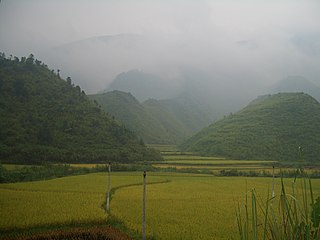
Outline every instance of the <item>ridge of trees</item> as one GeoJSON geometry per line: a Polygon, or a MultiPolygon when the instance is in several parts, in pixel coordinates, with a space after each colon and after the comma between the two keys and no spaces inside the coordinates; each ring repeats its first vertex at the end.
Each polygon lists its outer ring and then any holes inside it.
{"type": "Polygon", "coordinates": [[[4,53],[0,53],[0,158],[2,162],[31,164],[47,162],[79,163],[77,162],[98,163],[109,161],[125,162],[162,159],[160,154],[153,150],[147,148],[141,140],[131,131],[125,128],[125,126],[113,119],[108,113],[103,111],[97,104],[91,101],[79,86],[74,86],[70,77],[65,80],[60,77],[60,70],[50,70],[47,65],[38,60],[31,54],[27,57],[18,58],[11,56],[7,58],[4,53]]]}

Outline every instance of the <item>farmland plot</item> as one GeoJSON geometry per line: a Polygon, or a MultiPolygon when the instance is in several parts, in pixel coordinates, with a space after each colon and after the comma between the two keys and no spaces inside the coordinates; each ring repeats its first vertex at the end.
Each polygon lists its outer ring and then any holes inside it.
{"type": "MultiPolygon", "coordinates": [[[[9,184],[0,184],[0,231],[11,229],[30,228],[37,226],[64,225],[83,223],[94,223],[106,221],[106,215],[102,206],[105,200],[105,194],[107,190],[107,175],[103,173],[67,177],[45,181],[41,181],[9,184]]],[[[112,187],[118,187],[123,185],[138,184],[142,182],[140,175],[127,173],[125,174],[113,174],[112,179],[112,187]]],[[[153,181],[157,181],[160,177],[154,177],[153,181]]]]}
{"type": "MultiPolygon", "coordinates": [[[[235,214],[236,208],[238,202],[244,203],[246,191],[255,188],[262,199],[266,199],[267,192],[271,190],[272,178],[220,177],[171,174],[166,177],[171,181],[165,184],[151,185],[147,186],[147,231],[149,236],[153,236],[157,239],[238,239],[238,233],[235,214]]],[[[137,231],[141,231],[141,211],[142,207],[141,198],[142,190],[141,186],[134,186],[126,188],[119,189],[114,196],[111,204],[112,212],[115,215],[129,227],[137,231]]],[[[315,194],[319,194],[320,190],[320,180],[313,180],[315,194]]],[[[280,190],[280,179],[276,179],[276,193],[279,194],[280,190]]],[[[289,188],[292,180],[286,178],[286,182],[289,188]]]]}
{"type": "MultiPolygon", "coordinates": [[[[159,239],[237,239],[236,208],[238,202],[244,202],[246,191],[256,188],[262,199],[266,197],[267,191],[271,189],[272,178],[216,177],[209,175],[173,173],[147,173],[147,236],[159,239]]],[[[105,223],[107,218],[102,206],[105,200],[105,195],[107,188],[107,174],[103,173],[60,178],[52,180],[23,183],[5,184],[0,184],[0,232],[19,229],[31,229],[38,226],[49,228],[56,225],[63,226],[82,224],[91,225],[105,223]]],[[[111,187],[116,189],[111,202],[110,213],[128,228],[141,234],[142,210],[142,173],[111,173],[111,187]]],[[[312,180],[315,196],[319,196],[320,188],[320,180],[312,180]]],[[[280,179],[276,179],[276,193],[279,193],[280,179]]],[[[286,183],[289,187],[292,179],[286,179],[286,183]]]]}

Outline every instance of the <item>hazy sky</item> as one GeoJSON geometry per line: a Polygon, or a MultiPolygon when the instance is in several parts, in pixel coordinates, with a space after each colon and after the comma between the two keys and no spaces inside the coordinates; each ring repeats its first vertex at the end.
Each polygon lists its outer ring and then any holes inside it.
{"type": "Polygon", "coordinates": [[[64,76],[71,76],[74,82],[90,93],[104,89],[118,73],[136,68],[151,72],[159,73],[166,80],[180,77],[181,68],[193,68],[211,73],[215,81],[234,81],[267,85],[289,75],[302,75],[320,84],[320,0],[219,0],[73,0],[2,0],[0,4],[0,51],[21,57],[34,53],[36,57],[48,64],[50,68],[59,68],[64,76]],[[79,41],[99,36],[113,35],[126,34],[107,42],[99,41],[79,41]],[[78,40],[79,45],[69,44],[78,40]]]}

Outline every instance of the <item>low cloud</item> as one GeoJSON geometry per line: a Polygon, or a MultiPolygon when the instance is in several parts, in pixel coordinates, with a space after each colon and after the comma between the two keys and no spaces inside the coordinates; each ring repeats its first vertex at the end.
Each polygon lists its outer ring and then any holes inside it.
{"type": "Polygon", "coordinates": [[[20,0],[3,0],[0,4],[0,50],[6,53],[21,56],[33,53],[52,68],[61,70],[63,76],[69,76],[87,92],[92,93],[104,90],[117,74],[133,69],[138,69],[156,74],[166,81],[181,81],[188,69],[204,73],[198,77],[194,76],[194,81],[199,81],[206,76],[205,81],[212,81],[212,89],[219,84],[239,92],[239,87],[251,89],[255,95],[261,88],[289,75],[301,75],[320,85],[320,50],[319,46],[320,34],[320,3],[316,1],[266,1],[262,0],[250,1],[190,1],[148,1],[144,0],[136,1],[123,0],[117,1],[103,1],[71,0],[65,1],[33,0],[26,1],[20,0]]]}

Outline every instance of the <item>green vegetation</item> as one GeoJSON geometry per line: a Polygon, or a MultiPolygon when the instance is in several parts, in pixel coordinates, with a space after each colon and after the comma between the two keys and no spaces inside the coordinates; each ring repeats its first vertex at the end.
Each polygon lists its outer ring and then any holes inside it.
{"type": "Polygon", "coordinates": [[[139,135],[145,142],[150,143],[174,143],[178,141],[178,137],[172,131],[168,131],[158,118],[152,114],[137,100],[129,93],[126,93],[118,91],[114,91],[105,93],[93,95],[89,95],[89,97],[97,101],[102,108],[106,111],[115,116],[116,119],[124,123],[127,128],[130,129],[139,135]]]}
{"type": "Polygon", "coordinates": [[[205,126],[208,125],[211,119],[205,110],[198,107],[202,104],[197,103],[188,96],[184,96],[163,100],[149,99],[141,104],[131,93],[120,92],[122,91],[115,91],[92,95],[88,96],[100,104],[104,110],[115,116],[115,118],[124,123],[127,128],[135,132],[148,144],[175,144],[180,143],[205,126]]]}
{"type": "Polygon", "coordinates": [[[319,163],[320,149],[320,104],[313,98],[307,94],[299,93],[284,93],[280,94],[270,95],[261,97],[249,104],[246,108],[219,121],[214,123],[200,132],[184,143],[181,147],[183,150],[197,152],[207,155],[220,156],[236,159],[259,159],[298,162],[298,159],[303,159],[308,162],[319,163]]]}
{"type": "MultiPolygon", "coordinates": [[[[57,164],[33,165],[28,165],[0,164],[0,183],[28,182],[29,181],[45,180],[63,177],[73,175],[77,175],[100,172],[108,172],[108,164],[57,164]]],[[[112,172],[128,172],[155,171],[156,167],[155,169],[151,164],[144,164],[140,162],[136,163],[112,163],[112,172]]]]}
{"type": "Polygon", "coordinates": [[[281,180],[281,190],[279,195],[268,195],[265,202],[257,196],[257,191],[253,189],[247,193],[245,205],[238,205],[237,218],[240,239],[242,240],[253,239],[271,239],[275,240],[288,239],[303,239],[316,240],[320,238],[320,197],[315,198],[310,179],[302,172],[303,179],[299,179],[294,178],[290,193],[288,193],[288,188],[285,186],[283,177],[281,180]],[[296,187],[300,184],[300,188],[296,187]]]}
{"type": "Polygon", "coordinates": [[[0,63],[0,161],[10,163],[25,163],[30,164],[48,162],[60,162],[77,163],[81,162],[94,163],[113,161],[123,162],[160,159],[160,155],[156,151],[148,149],[133,132],[128,130],[121,124],[115,121],[88,98],[79,86],[74,86],[68,77],[66,82],[57,74],[39,61],[34,59],[32,54],[27,58],[23,57],[20,61],[17,57],[12,60],[6,58],[1,53],[0,63]]]}
{"type": "Polygon", "coordinates": [[[212,114],[208,112],[211,110],[202,102],[204,101],[199,100],[192,95],[187,93],[183,93],[178,96],[174,98],[158,100],[158,103],[152,102],[147,101],[143,103],[144,105],[152,108],[158,105],[166,110],[180,122],[181,122],[183,127],[193,134],[209,124],[212,120],[212,114]]]}
{"type": "Polygon", "coordinates": [[[13,167],[13,165],[4,165],[0,164],[0,183],[26,182],[31,181],[41,180],[45,180],[62,177],[71,175],[75,175],[86,174],[92,172],[99,172],[106,171],[106,165],[101,166],[97,166],[93,168],[83,167],[73,167],[69,165],[65,164],[61,165],[62,164],[50,164],[38,166],[29,166],[31,165],[13,167]]]}
{"type": "Polygon", "coordinates": [[[161,100],[149,99],[143,103],[143,105],[148,112],[153,116],[156,117],[161,124],[166,130],[168,132],[172,134],[173,138],[170,142],[166,142],[164,143],[171,144],[176,144],[181,142],[191,136],[194,132],[185,125],[184,121],[178,118],[175,114],[175,113],[170,111],[167,107],[167,106],[161,103],[161,100]]]}
{"type": "Polygon", "coordinates": [[[127,128],[135,132],[148,144],[173,144],[180,143],[209,123],[209,117],[199,110],[195,103],[184,98],[180,98],[161,100],[150,99],[142,103],[129,93],[118,91],[113,91],[105,93],[92,95],[88,96],[97,102],[98,102],[104,110],[115,116],[115,118],[124,123],[127,128]]]}

